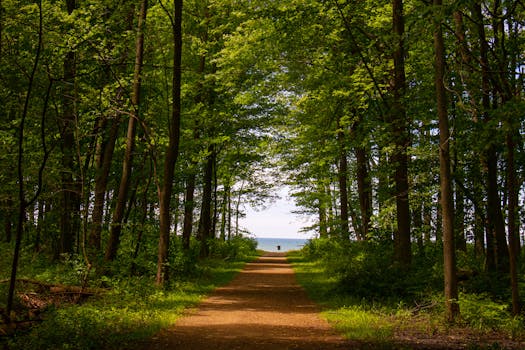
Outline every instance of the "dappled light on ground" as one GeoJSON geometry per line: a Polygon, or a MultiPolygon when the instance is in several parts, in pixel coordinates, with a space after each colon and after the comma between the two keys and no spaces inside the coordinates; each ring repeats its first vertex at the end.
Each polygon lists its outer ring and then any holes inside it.
{"type": "Polygon", "coordinates": [[[296,282],[294,273],[283,254],[268,254],[256,261],[247,265],[244,271],[229,285],[218,289],[196,309],[192,311],[171,328],[160,333],[144,348],[151,349],[327,349],[347,349],[349,344],[332,330],[328,323],[318,317],[319,309],[306,295],[302,288],[296,282]]]}

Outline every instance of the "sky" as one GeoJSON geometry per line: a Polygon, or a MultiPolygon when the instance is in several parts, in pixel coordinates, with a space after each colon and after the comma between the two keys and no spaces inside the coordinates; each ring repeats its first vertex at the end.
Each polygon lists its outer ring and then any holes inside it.
{"type": "Polygon", "coordinates": [[[246,229],[257,237],[261,238],[265,237],[288,238],[311,238],[314,232],[305,233],[300,232],[301,228],[311,224],[306,216],[295,214],[292,212],[297,209],[292,199],[287,195],[287,190],[283,189],[278,192],[281,198],[270,204],[268,202],[266,210],[255,209],[250,207],[245,207],[246,217],[240,220],[240,226],[246,229]]]}

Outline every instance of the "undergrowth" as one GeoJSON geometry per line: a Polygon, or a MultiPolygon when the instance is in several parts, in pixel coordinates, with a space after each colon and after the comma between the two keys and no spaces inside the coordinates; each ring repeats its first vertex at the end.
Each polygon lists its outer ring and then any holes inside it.
{"type": "Polygon", "coordinates": [[[305,246],[302,251],[289,254],[289,259],[293,264],[299,283],[304,286],[311,298],[324,307],[323,316],[350,339],[387,348],[396,342],[397,333],[405,333],[429,337],[450,332],[466,332],[480,338],[486,335],[494,335],[504,340],[512,339],[523,340],[525,336],[525,323],[522,317],[512,317],[510,313],[510,301],[505,280],[492,280],[489,285],[480,282],[488,278],[473,258],[466,253],[460,259],[460,269],[469,277],[461,281],[459,300],[461,315],[456,325],[446,324],[445,317],[441,258],[438,247],[430,247],[424,252],[416,252],[411,269],[405,270],[392,264],[392,247],[382,242],[345,242],[334,240],[315,239],[305,246]]]}
{"type": "MultiPolygon", "coordinates": [[[[256,252],[251,240],[239,240],[229,243],[222,243],[223,247],[214,250],[212,258],[200,260],[196,258],[196,248],[192,247],[193,252],[173,254],[170,263],[172,274],[169,285],[162,289],[154,286],[154,264],[144,261],[137,261],[139,268],[130,269],[130,259],[124,257],[105,268],[102,275],[100,269],[91,271],[90,285],[107,291],[95,296],[80,304],[69,304],[50,306],[43,313],[42,320],[25,330],[0,338],[0,345],[7,349],[129,349],[141,344],[161,329],[174,323],[186,308],[196,305],[204,296],[218,286],[229,282],[242,268],[245,262],[255,258],[256,252]]],[[[80,256],[65,257],[61,262],[52,263],[45,257],[25,252],[19,276],[51,283],[78,284],[80,276],[86,272],[80,256]]],[[[2,271],[6,271],[5,264],[9,259],[4,259],[2,271]]],[[[1,288],[4,293],[5,283],[1,288]]]]}

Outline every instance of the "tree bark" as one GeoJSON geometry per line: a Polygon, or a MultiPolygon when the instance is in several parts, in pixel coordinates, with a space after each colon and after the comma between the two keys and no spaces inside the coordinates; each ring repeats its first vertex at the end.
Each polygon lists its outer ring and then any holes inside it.
{"type": "MultiPolygon", "coordinates": [[[[456,181],[455,183],[454,193],[455,195],[455,201],[454,205],[455,211],[455,224],[456,246],[459,251],[467,252],[467,241],[465,235],[465,198],[463,192],[459,187],[456,181]]],[[[457,147],[454,150],[454,162],[453,171],[456,176],[460,176],[463,172],[459,170],[459,161],[457,153],[457,147]]],[[[460,180],[463,181],[462,175],[460,180]]]]}
{"type": "Polygon", "coordinates": [[[159,197],[160,230],[159,235],[159,243],[157,267],[156,284],[160,286],[164,284],[169,278],[168,267],[168,258],[170,227],[170,212],[171,198],[173,186],[174,172],[179,153],[181,110],[181,70],[182,48],[182,16],[183,0],[174,0],[174,13],[172,25],[174,52],[173,66],[172,103],[172,118],[169,127],[169,140],[164,167],[164,173],[163,182],[159,197]]]}
{"type": "Polygon", "coordinates": [[[348,170],[348,165],[347,154],[345,144],[345,134],[340,123],[339,118],[337,123],[338,131],[337,136],[339,147],[339,158],[338,179],[339,187],[340,209],[340,224],[341,236],[345,239],[349,239],[349,233],[348,188],[347,184],[348,170]]]}
{"type": "Polygon", "coordinates": [[[209,150],[210,154],[208,155],[204,171],[203,184],[203,190],[199,224],[198,237],[200,241],[200,256],[205,257],[209,256],[209,241],[212,237],[212,214],[211,210],[212,204],[212,194],[213,170],[215,162],[216,154],[214,147],[210,145],[209,150]]]}
{"type": "Polygon", "coordinates": [[[440,169],[440,181],[443,240],[444,272],[446,315],[448,322],[453,323],[459,314],[458,293],[456,270],[456,260],[454,226],[454,212],[450,156],[450,139],[446,92],[444,81],[445,77],[445,52],[443,36],[441,27],[442,5],[442,0],[434,0],[435,13],[434,17],[435,21],[434,36],[435,64],[435,82],[437,106],[439,125],[439,135],[440,145],[439,149],[440,169]]]}
{"type": "MultiPolygon", "coordinates": [[[[488,144],[482,158],[482,161],[486,175],[487,215],[487,268],[489,271],[498,270],[503,272],[508,271],[508,266],[509,256],[500,198],[498,191],[498,174],[497,163],[498,157],[495,145],[492,140],[487,140],[488,144]]],[[[482,91],[483,122],[488,125],[491,119],[489,112],[491,108],[490,73],[489,61],[488,59],[489,47],[486,37],[482,11],[481,6],[478,2],[473,5],[473,16],[477,25],[478,37],[480,44],[480,59],[482,79],[482,91]]]]}
{"type": "Polygon", "coordinates": [[[184,203],[184,212],[183,231],[182,235],[183,241],[183,249],[187,251],[190,247],[191,236],[193,229],[193,217],[194,209],[195,205],[194,200],[195,184],[196,176],[193,172],[188,177],[186,183],[186,187],[184,203]]]}
{"type": "Polygon", "coordinates": [[[138,24],[137,28],[136,51],[134,71],[133,88],[131,102],[133,108],[128,123],[126,142],[126,146],[118,195],[110,229],[110,235],[105,254],[105,260],[110,261],[114,260],[117,254],[122,230],[122,224],[129,191],[133,160],[134,154],[136,127],[139,116],[140,94],[142,76],[141,78],[143,63],[144,39],[143,30],[147,16],[147,0],[142,0],[141,4],[138,24]]]}
{"type": "Polygon", "coordinates": [[[4,218],[5,241],[10,244],[12,237],[13,217],[13,209],[14,205],[12,197],[9,195],[6,201],[6,209],[4,212],[5,217],[4,218]]]}
{"type": "Polygon", "coordinates": [[[396,36],[395,48],[393,53],[394,69],[393,92],[393,103],[391,107],[391,115],[395,149],[392,156],[392,163],[395,169],[394,179],[395,187],[397,225],[397,229],[395,233],[394,248],[395,261],[402,266],[406,267],[410,266],[412,257],[410,230],[410,216],[408,186],[408,160],[407,149],[409,144],[409,140],[407,126],[407,118],[404,103],[406,85],[405,70],[404,27],[403,0],[393,0],[393,31],[396,36]]]}
{"type": "Polygon", "coordinates": [[[355,150],[357,166],[357,184],[361,216],[361,239],[367,239],[370,229],[370,222],[372,214],[372,190],[370,178],[368,170],[368,157],[366,149],[359,145],[355,150]]]}
{"type": "MultiPolygon", "coordinates": [[[[63,79],[62,112],[60,123],[62,140],[61,144],[62,156],[61,187],[62,185],[62,205],[60,223],[60,253],[73,253],[74,245],[76,234],[79,229],[80,201],[79,186],[77,176],[77,170],[75,162],[75,152],[76,148],[75,131],[76,127],[75,104],[76,86],[75,88],[76,72],[76,56],[74,51],[68,51],[63,63],[63,70],[64,74],[63,79]]],[[[70,16],[76,8],[76,0],[66,0],[67,11],[70,16]]]]}
{"type": "Polygon", "coordinates": [[[43,228],[45,224],[44,223],[45,205],[46,205],[44,201],[43,200],[39,200],[37,205],[38,207],[37,221],[35,237],[33,250],[38,253],[40,251],[41,247],[41,240],[43,228]]]}
{"type": "MultiPolygon", "coordinates": [[[[425,245],[423,239],[423,230],[424,230],[423,226],[422,207],[424,207],[420,204],[413,207],[412,214],[413,229],[415,229],[417,233],[415,236],[419,253],[421,256],[425,256],[425,245]]],[[[414,230],[413,233],[414,235],[414,230]]]]}
{"type": "Polygon", "coordinates": [[[0,1],[0,57],[2,57],[3,51],[3,30],[4,22],[3,5],[3,1],[1,0],[0,1]]]}
{"type": "Polygon", "coordinates": [[[519,291],[518,256],[519,258],[519,219],[518,215],[519,205],[519,191],[517,181],[515,162],[515,151],[516,147],[514,139],[515,132],[512,123],[509,123],[509,130],[507,136],[507,177],[508,207],[508,222],[509,244],[509,253],[512,300],[512,313],[515,317],[520,314],[521,310],[519,291]]]}
{"type": "Polygon", "coordinates": [[[25,126],[36,74],[40,60],[43,38],[43,20],[42,1],[37,1],[39,15],[38,26],[38,43],[33,64],[29,78],[27,92],[25,98],[24,105],[18,129],[18,137],[17,144],[18,148],[17,159],[18,204],[18,215],[15,240],[15,246],[13,254],[5,313],[8,323],[11,319],[11,312],[13,308],[14,295],[18,269],[22,238],[24,231],[24,223],[26,219],[26,211],[27,207],[36,201],[42,189],[42,184],[43,174],[49,153],[46,147],[45,136],[45,116],[50,92],[52,84],[50,82],[44,106],[44,108],[40,122],[42,147],[44,155],[38,171],[38,183],[36,187],[36,191],[31,199],[26,199],[26,188],[23,165],[24,155],[24,138],[25,126]]]}
{"type": "Polygon", "coordinates": [[[224,185],[223,194],[223,196],[221,208],[221,218],[220,237],[221,241],[225,241],[226,239],[226,224],[228,213],[228,212],[230,197],[231,188],[229,184],[229,180],[226,180],[227,184],[224,185]]]}
{"type": "MultiPolygon", "coordinates": [[[[191,235],[193,231],[193,220],[195,204],[194,202],[194,198],[196,175],[193,171],[189,174],[186,184],[184,208],[183,233],[182,235],[183,239],[183,249],[188,250],[190,246],[191,235]]],[[[200,80],[197,84],[197,93],[195,100],[196,105],[203,103],[204,95],[203,86],[200,80]]],[[[204,79],[204,74],[206,62],[206,55],[202,54],[199,59],[199,65],[197,73],[204,79]]],[[[200,138],[199,121],[197,119],[193,132],[193,140],[197,142],[200,138]]],[[[190,169],[197,165],[192,160],[190,169]]],[[[205,33],[203,40],[205,42],[207,41],[207,37],[205,33]]]]}
{"type": "Polygon", "coordinates": [[[494,240],[495,246],[495,258],[496,268],[502,272],[508,272],[509,255],[503,218],[501,206],[501,202],[498,191],[497,158],[497,154],[494,146],[490,146],[486,154],[486,166],[487,176],[486,180],[487,192],[487,216],[489,232],[490,237],[494,240]]]}
{"type": "Polygon", "coordinates": [[[138,256],[140,251],[144,233],[145,229],[146,222],[148,215],[148,204],[149,206],[148,198],[148,194],[153,175],[154,174],[150,171],[145,189],[142,195],[141,204],[141,217],[140,219],[134,251],[132,256],[133,260],[131,265],[131,269],[132,273],[135,273],[137,265],[136,266],[135,260],[138,256]]]}
{"type": "MultiPolygon", "coordinates": [[[[328,238],[328,224],[327,211],[326,190],[325,185],[319,180],[318,188],[319,202],[318,206],[319,224],[319,238],[328,238]]],[[[328,204],[329,206],[329,201],[328,204]]]]}
{"type": "Polygon", "coordinates": [[[94,199],[93,205],[91,229],[89,239],[89,244],[90,248],[98,252],[101,248],[101,236],[107,187],[109,179],[109,175],[111,167],[116,141],[120,124],[120,119],[116,116],[112,121],[107,140],[100,140],[102,153],[98,156],[95,180],[94,199]]]}

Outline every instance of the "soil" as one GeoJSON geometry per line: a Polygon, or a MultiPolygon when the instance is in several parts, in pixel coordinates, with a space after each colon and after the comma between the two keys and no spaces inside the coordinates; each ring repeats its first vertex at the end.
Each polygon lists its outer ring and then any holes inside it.
{"type": "Polygon", "coordinates": [[[195,309],[191,310],[173,326],[160,332],[146,344],[137,344],[140,349],[209,350],[229,350],[302,349],[307,350],[320,349],[324,350],[347,349],[486,349],[525,349],[525,344],[507,339],[497,334],[492,337],[478,337],[470,331],[463,333],[459,331],[430,334],[419,332],[409,326],[397,331],[393,339],[388,343],[365,343],[346,340],[335,332],[325,320],[319,317],[320,308],[308,298],[304,290],[297,284],[294,272],[283,253],[268,253],[254,262],[247,264],[244,270],[228,285],[217,289],[195,309]]]}
{"type": "Polygon", "coordinates": [[[307,296],[304,290],[297,284],[293,270],[282,253],[268,253],[254,262],[247,264],[244,270],[228,285],[217,289],[212,295],[199,305],[198,309],[192,310],[172,327],[157,334],[144,349],[193,349],[197,350],[206,349],[218,350],[249,349],[348,349],[349,343],[331,329],[328,323],[318,316],[320,309],[307,296]]]}

